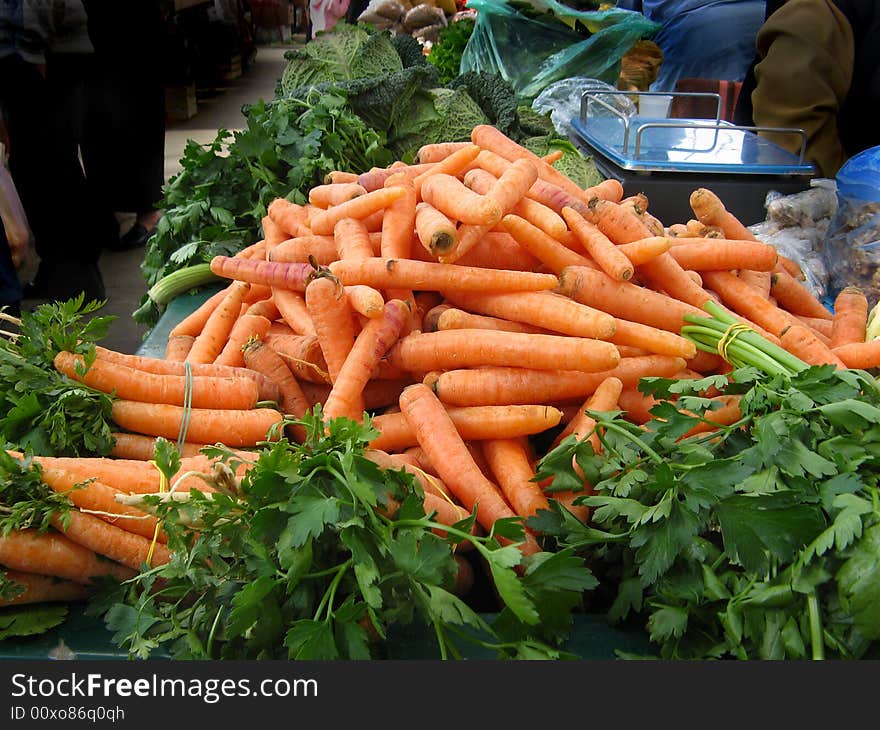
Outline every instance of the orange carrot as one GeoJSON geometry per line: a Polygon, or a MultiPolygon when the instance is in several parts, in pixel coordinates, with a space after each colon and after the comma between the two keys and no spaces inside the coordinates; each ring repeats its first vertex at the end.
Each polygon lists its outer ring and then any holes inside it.
{"type": "MultiPolygon", "coordinates": [[[[187,440],[203,443],[223,443],[230,446],[252,446],[267,439],[268,430],[283,418],[277,410],[266,408],[256,408],[247,410],[194,408],[190,410],[186,435],[187,440]]],[[[111,417],[116,424],[130,431],[153,436],[160,436],[176,441],[186,414],[183,407],[168,404],[148,403],[118,399],[111,405],[111,417]]]]}
{"type": "Polygon", "coordinates": [[[296,380],[303,382],[329,383],[330,379],[325,358],[316,335],[267,335],[264,341],[268,346],[282,357],[296,380]]]}
{"type": "MultiPolygon", "coordinates": [[[[405,387],[416,381],[412,377],[404,379],[378,379],[370,380],[364,388],[362,395],[364,409],[368,411],[375,411],[396,404],[400,394],[405,387]]],[[[304,382],[300,385],[311,407],[318,403],[324,404],[329,396],[331,386],[327,384],[319,384],[304,382]]]]}
{"type": "Polygon", "coordinates": [[[660,402],[652,396],[646,395],[637,390],[637,388],[629,387],[622,390],[618,399],[618,406],[623,412],[624,417],[629,421],[638,425],[641,425],[651,420],[653,416],[649,411],[660,402]]]}
{"type": "Polygon", "coordinates": [[[317,207],[326,208],[336,205],[356,197],[366,194],[367,191],[360,185],[355,182],[348,182],[344,183],[333,183],[318,185],[311,188],[308,193],[309,203],[317,207]]]}
{"type": "Polygon", "coordinates": [[[720,199],[711,191],[705,188],[698,188],[691,193],[689,200],[692,210],[701,223],[707,226],[717,226],[721,228],[725,238],[744,240],[757,240],[753,234],[732,214],[726,209],[720,199]]]}
{"type": "MultiPolygon", "coordinates": [[[[624,191],[621,182],[613,178],[609,178],[594,186],[587,188],[584,192],[587,200],[594,198],[615,202],[622,202],[624,191]]],[[[640,193],[639,197],[644,203],[642,207],[643,212],[647,207],[647,197],[640,193]]]]}
{"type": "Polygon", "coordinates": [[[216,364],[243,367],[244,363],[242,352],[242,347],[252,337],[264,337],[271,325],[271,321],[265,317],[253,314],[249,311],[238,319],[233,326],[226,343],[214,362],[216,364]]]}
{"type": "Polygon", "coordinates": [[[357,182],[369,192],[383,188],[385,182],[391,175],[403,173],[412,179],[433,167],[435,163],[422,163],[413,165],[395,166],[393,165],[387,168],[379,168],[375,167],[357,177],[357,182]]]}
{"type": "Polygon", "coordinates": [[[457,239],[456,225],[444,214],[426,202],[422,201],[416,205],[415,226],[419,240],[424,248],[433,255],[450,249],[454,246],[457,239]]]}
{"type": "MultiPolygon", "coordinates": [[[[385,299],[379,291],[372,287],[364,285],[350,285],[343,288],[346,300],[351,310],[369,318],[376,318],[382,316],[385,299]]],[[[400,293],[406,293],[406,290],[394,290],[400,293]]]]}
{"type": "Polygon", "coordinates": [[[811,365],[832,364],[841,368],[847,368],[842,359],[817,336],[815,332],[803,324],[793,324],[783,329],[779,336],[783,347],[798,358],[811,365]]]}
{"type": "MultiPolygon", "coordinates": [[[[56,369],[70,378],[106,393],[113,393],[119,398],[150,403],[165,403],[184,406],[187,384],[185,375],[164,375],[141,372],[125,365],[96,358],[84,375],[78,374],[77,369],[85,370],[83,356],[60,350],[54,359],[56,369]]],[[[190,387],[190,396],[193,407],[200,408],[212,407],[217,408],[249,409],[254,407],[258,400],[258,387],[254,381],[246,378],[237,378],[194,375],[190,387]]]]}
{"type": "Polygon", "coordinates": [[[524,446],[521,439],[489,439],[482,444],[484,454],[492,472],[505,497],[515,513],[524,518],[533,516],[540,510],[549,510],[550,506],[539,485],[534,480],[535,472],[530,463],[524,446]]]}
{"type": "Polygon", "coordinates": [[[545,206],[560,215],[563,207],[570,207],[576,211],[584,213],[589,211],[587,203],[580,196],[571,193],[561,187],[543,179],[538,179],[527,192],[527,197],[545,206]]]}
{"type": "Polygon", "coordinates": [[[703,287],[701,283],[692,278],[688,274],[668,252],[656,257],[639,267],[639,272],[653,288],[661,290],[671,297],[686,303],[699,309],[710,297],[703,287]]]}
{"type": "Polygon", "coordinates": [[[609,341],[616,345],[635,347],[651,353],[679,357],[689,359],[695,356],[697,351],[693,342],[672,332],[645,324],[618,319],[615,326],[615,330],[609,341]]]}
{"type": "Polygon", "coordinates": [[[327,268],[345,285],[365,284],[378,289],[399,289],[443,291],[447,290],[462,291],[533,291],[551,289],[557,285],[557,278],[552,275],[516,271],[483,269],[458,265],[395,259],[373,258],[361,261],[336,261],[327,268]]]}
{"type": "MultiPolygon", "coordinates": [[[[400,396],[400,407],[416,434],[419,444],[437,469],[440,477],[465,508],[476,512],[477,522],[488,531],[492,530],[496,520],[516,516],[501,494],[499,489],[483,475],[441,403],[426,385],[416,384],[406,389],[400,396]]],[[[531,537],[522,546],[522,551],[527,554],[538,552],[537,542],[531,537]]]]}
{"type": "MultiPolygon", "coordinates": [[[[265,375],[278,384],[280,391],[280,398],[279,405],[283,413],[292,415],[300,419],[309,408],[308,402],[299,384],[282,356],[275,351],[272,347],[259,340],[251,340],[244,349],[245,364],[250,368],[265,375]]],[[[273,419],[277,416],[277,412],[270,412],[267,417],[262,419],[262,423],[255,424],[257,431],[262,428],[262,435],[261,440],[266,438],[266,430],[265,421],[273,419]]],[[[255,409],[255,412],[266,409],[255,409]]]]}
{"type": "Polygon", "coordinates": [[[4,535],[0,535],[0,564],[14,570],[48,576],[54,576],[87,585],[95,578],[110,576],[119,580],[127,580],[135,575],[135,571],[117,563],[99,558],[94,551],[85,547],[55,531],[39,532],[33,528],[24,530],[12,530],[4,535]]]}
{"type": "Polygon", "coordinates": [[[612,278],[619,281],[626,281],[633,277],[634,267],[632,263],[596,226],[584,219],[582,215],[571,208],[566,207],[562,209],[562,216],[595,262],[612,278]]]}
{"type": "Polygon", "coordinates": [[[581,338],[593,338],[607,340],[615,333],[615,320],[611,315],[575,301],[567,297],[550,292],[483,293],[469,292],[448,292],[447,300],[468,310],[527,324],[540,328],[581,338]]]}
{"type": "MultiPolygon", "coordinates": [[[[186,375],[187,363],[173,362],[158,358],[122,353],[97,345],[95,349],[98,359],[123,364],[140,371],[159,374],[186,375]]],[[[278,395],[277,386],[264,376],[247,368],[239,368],[212,364],[192,364],[188,366],[194,376],[203,375],[226,377],[242,377],[250,379],[257,383],[259,392],[259,400],[277,401],[278,395]]]]}
{"type": "Polygon", "coordinates": [[[763,297],[750,286],[731,273],[724,271],[706,271],[703,275],[704,280],[709,287],[718,294],[727,306],[771,333],[778,337],[780,332],[788,326],[795,324],[800,324],[792,314],[774,305],[763,297]]]}
{"type": "Polygon", "coordinates": [[[232,285],[230,284],[208,298],[192,312],[184,317],[180,322],[173,326],[169,333],[169,337],[180,335],[187,335],[195,337],[200,334],[206,322],[211,314],[219,305],[221,301],[223,301],[232,285]]]}
{"type": "Polygon", "coordinates": [[[269,296],[254,303],[248,306],[245,314],[249,316],[257,316],[266,318],[271,324],[281,316],[271,295],[271,289],[269,296]]]}
{"type": "Polygon", "coordinates": [[[305,301],[322,351],[326,362],[331,383],[335,381],[341,367],[353,346],[356,334],[351,311],[340,287],[329,278],[317,278],[310,283],[306,290],[305,301]]]}
{"type": "MultiPolygon", "coordinates": [[[[139,434],[119,432],[113,432],[114,444],[109,455],[118,459],[122,459],[148,461],[154,458],[154,451],[157,438],[139,434]]],[[[180,455],[184,457],[196,455],[205,444],[188,442],[179,449],[180,455]]]]}
{"type": "Polygon", "coordinates": [[[436,332],[439,328],[439,321],[443,313],[447,310],[453,308],[450,304],[444,301],[433,307],[424,315],[422,323],[422,331],[429,332],[436,332]]]}
{"type": "Polygon", "coordinates": [[[307,227],[307,210],[303,206],[293,203],[282,198],[279,198],[272,201],[268,207],[268,216],[291,237],[300,235],[302,230],[307,227]]]}
{"type": "Polygon", "coordinates": [[[431,143],[422,145],[416,153],[416,160],[420,163],[436,163],[449,157],[452,153],[471,146],[471,142],[451,142],[431,143]]]}
{"type": "Polygon", "coordinates": [[[369,258],[374,254],[369,238],[369,234],[362,220],[351,218],[341,218],[336,223],[333,234],[337,249],[338,259],[345,259],[358,260],[369,258]]]}
{"type": "Polygon", "coordinates": [[[375,319],[371,319],[358,335],[348,356],[342,365],[325,403],[323,413],[325,420],[345,416],[360,421],[363,410],[359,410],[363,390],[380,360],[396,341],[404,325],[409,313],[407,305],[399,300],[393,299],[385,304],[383,316],[375,319]]]}
{"type": "Polygon", "coordinates": [[[386,356],[391,364],[404,370],[418,372],[459,367],[504,366],[540,369],[565,369],[591,372],[607,370],[616,366],[621,361],[617,349],[610,343],[582,337],[571,337],[482,330],[449,330],[408,335],[400,340],[386,356]]]}
{"type": "Polygon", "coordinates": [[[648,228],[632,211],[614,202],[593,197],[588,207],[588,212],[584,212],[584,217],[589,221],[595,224],[602,233],[615,244],[625,244],[649,237],[653,234],[648,228]]]}
{"type": "Polygon", "coordinates": [[[844,362],[847,368],[858,369],[871,369],[880,366],[880,339],[873,339],[869,341],[858,342],[840,345],[833,350],[834,354],[844,362]]]}
{"type": "Polygon", "coordinates": [[[760,292],[765,298],[770,299],[771,295],[771,290],[772,278],[771,270],[763,270],[759,271],[741,268],[737,273],[738,277],[760,292]]]}
{"type": "Polygon", "coordinates": [[[269,253],[278,245],[285,240],[289,238],[289,234],[278,224],[267,215],[262,218],[261,225],[263,230],[264,252],[263,258],[267,258],[269,253]]]}
{"type": "Polygon", "coordinates": [[[239,281],[302,292],[315,270],[310,264],[298,263],[287,263],[262,260],[241,259],[219,255],[212,258],[210,265],[212,272],[219,276],[239,281]]]}
{"type": "Polygon", "coordinates": [[[799,315],[795,315],[798,320],[812,329],[817,333],[828,339],[829,343],[832,335],[834,325],[833,320],[830,320],[822,318],[816,318],[799,315]]]}
{"type": "Polygon", "coordinates": [[[281,287],[273,289],[273,298],[284,321],[296,334],[307,335],[315,334],[315,329],[305,303],[303,295],[298,292],[290,291],[281,287]]]}
{"type": "Polygon", "coordinates": [[[52,519],[52,525],[60,532],[74,542],[96,553],[138,571],[146,565],[153,567],[169,562],[171,554],[166,545],[122,529],[91,515],[76,511],[70,511],[65,515],[66,521],[57,516],[52,519]]]}
{"type": "Polygon", "coordinates": [[[455,177],[462,173],[474,160],[481,150],[475,145],[466,145],[450,154],[413,178],[414,188],[417,194],[421,195],[423,186],[429,178],[438,174],[455,177]]]}
{"type": "Polygon", "coordinates": [[[578,440],[589,440],[597,454],[602,445],[596,432],[596,420],[585,412],[589,410],[601,412],[608,412],[616,410],[618,406],[618,400],[623,390],[623,384],[620,379],[612,376],[602,381],[597,387],[594,393],[582,404],[577,413],[556,438],[553,444],[557,445],[565,438],[573,434],[578,440]]]}
{"type": "Polygon", "coordinates": [[[670,377],[680,371],[685,365],[685,359],[658,355],[623,358],[618,366],[610,370],[596,373],[564,370],[538,370],[522,368],[494,367],[446,371],[439,376],[433,389],[445,404],[463,406],[550,403],[585,397],[591,394],[605,378],[612,376],[619,378],[626,387],[635,387],[642,377],[670,377]]]}
{"type": "Polygon", "coordinates": [[[714,399],[721,406],[707,411],[702,415],[703,421],[694,425],[679,438],[683,439],[701,433],[705,433],[715,430],[720,426],[728,426],[734,424],[743,417],[740,408],[741,395],[721,396],[714,399]]]}
{"type": "Polygon", "coordinates": [[[833,349],[847,344],[865,342],[869,304],[863,290],[854,286],[849,286],[841,290],[835,298],[830,347],[833,349]]]}
{"type": "Polygon", "coordinates": [[[490,226],[494,226],[502,218],[502,211],[496,200],[478,194],[467,188],[458,178],[439,172],[427,178],[421,188],[421,199],[450,218],[464,223],[490,226]]]}
{"type": "Polygon", "coordinates": [[[501,331],[541,334],[550,334],[548,330],[509,320],[491,316],[474,314],[448,305],[440,305],[444,308],[439,314],[433,329],[424,329],[428,331],[463,329],[485,329],[501,331]]]}
{"type": "Polygon", "coordinates": [[[343,183],[350,183],[357,182],[358,176],[356,173],[335,170],[326,174],[324,178],[324,184],[343,183]]]}
{"type": "Polygon", "coordinates": [[[573,251],[531,223],[516,215],[505,215],[501,222],[502,227],[525,249],[540,261],[557,274],[570,266],[593,266],[592,261],[581,254],[573,251]]]}
{"type": "Polygon", "coordinates": [[[169,335],[166,345],[165,352],[165,359],[172,361],[183,362],[193,345],[195,337],[191,335],[180,334],[176,335],[169,335]]]}
{"type": "Polygon", "coordinates": [[[415,225],[418,198],[412,179],[402,174],[394,174],[385,181],[385,187],[403,188],[405,195],[392,203],[385,211],[383,218],[380,242],[380,252],[383,257],[390,258],[409,258],[415,225]]]}
{"type": "Polygon", "coordinates": [[[0,569],[0,575],[3,575],[19,589],[23,589],[10,599],[0,599],[0,607],[24,605],[37,603],[60,602],[64,603],[84,600],[90,596],[91,592],[86,586],[76,582],[32,573],[25,573],[17,571],[0,569]]]}
{"type": "Polygon", "coordinates": [[[480,241],[466,253],[457,260],[456,264],[462,266],[523,271],[536,271],[540,266],[540,262],[506,232],[496,230],[486,233],[480,241]]]}
{"type": "MultiPolygon", "coordinates": [[[[494,438],[513,438],[538,434],[555,427],[561,421],[562,413],[556,408],[540,405],[504,405],[500,406],[447,407],[447,413],[461,436],[465,440],[482,440],[494,438]]],[[[380,434],[369,447],[386,451],[399,451],[418,444],[415,433],[402,413],[389,413],[373,417],[372,425],[380,434]]]]}
{"type": "Polygon", "coordinates": [[[720,240],[710,243],[688,243],[670,248],[670,254],[684,269],[697,271],[712,270],[748,269],[758,271],[769,271],[776,265],[777,253],[775,247],[759,242],[737,241],[725,241],[720,240]]]}
{"type": "Polygon", "coordinates": [[[660,235],[620,245],[616,248],[625,255],[634,266],[639,266],[650,261],[670,249],[670,238],[660,235]]]}
{"type": "Polygon", "coordinates": [[[618,318],[647,325],[676,333],[687,323],[683,318],[687,314],[706,316],[702,310],[648,288],[625,282],[615,281],[603,272],[587,267],[571,267],[562,271],[559,278],[560,283],[558,291],[580,303],[606,311],[618,318]]]}
{"type": "Polygon", "coordinates": [[[786,271],[775,271],[771,278],[771,295],[776,299],[778,306],[793,314],[832,320],[832,314],[805,286],[786,271]]]}
{"type": "Polygon", "coordinates": [[[344,218],[365,219],[369,216],[380,211],[405,194],[405,190],[398,187],[378,189],[339,204],[325,210],[318,209],[313,211],[309,219],[309,226],[313,234],[322,235],[332,235],[337,222],[344,218]]]}

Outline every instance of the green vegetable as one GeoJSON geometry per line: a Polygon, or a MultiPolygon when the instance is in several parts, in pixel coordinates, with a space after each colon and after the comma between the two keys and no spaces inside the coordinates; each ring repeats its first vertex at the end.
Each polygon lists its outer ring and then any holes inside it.
{"type": "Polygon", "coordinates": [[[165,305],[178,296],[201,286],[219,280],[217,276],[211,272],[210,263],[205,262],[179,269],[168,274],[154,284],[147,293],[149,300],[158,306],[165,305]]]}
{"type": "MultiPolygon", "coordinates": [[[[433,628],[439,657],[458,658],[463,642],[476,641],[506,657],[564,657],[559,645],[570,629],[571,611],[595,582],[582,559],[568,551],[523,557],[516,545],[501,546],[500,536],[517,542],[524,536],[521,520],[500,521],[492,534],[477,538],[469,535],[474,516],[449,529],[446,540],[432,531],[439,526],[422,509],[422,495],[407,472],[382,471],[362,453],[376,433],[370,426],[339,418],[330,422],[327,431],[318,411],[302,420],[309,436],[302,445],[283,440],[265,449],[234,491],[206,496],[192,490],[185,501],[162,500],[158,495],[143,497],[145,507],[161,516],[174,556],[169,564],[148,571],[126,585],[110,588],[89,610],[102,616],[117,643],[139,658],[161,649],[176,658],[360,659],[383,656],[382,639],[395,627],[419,621],[433,628]],[[457,568],[452,546],[464,540],[473,543],[475,553],[488,566],[505,607],[491,624],[451,591],[457,568]]],[[[211,451],[228,459],[230,452],[216,446],[211,451]]]]}
{"type": "Polygon", "coordinates": [[[44,633],[64,622],[68,614],[68,607],[63,604],[45,605],[38,605],[0,609],[0,641],[16,637],[31,636],[44,633]]]}
{"type": "Polygon", "coordinates": [[[462,54],[473,31],[475,22],[472,18],[465,17],[448,25],[439,32],[437,42],[433,45],[427,56],[427,61],[439,69],[442,83],[447,83],[459,75],[462,54]]]}
{"type": "Polygon", "coordinates": [[[21,450],[28,448],[42,455],[92,456],[108,454],[113,444],[110,422],[111,397],[71,380],[57,372],[52,361],[61,349],[82,354],[88,367],[94,359],[94,344],[104,337],[115,317],[92,316],[104,302],[84,303],[81,295],[73,300],[42,304],[30,312],[24,312],[19,320],[3,316],[19,329],[7,339],[0,338],[0,438],[21,450]]]}
{"type": "Polygon", "coordinates": [[[540,514],[530,525],[556,537],[558,546],[590,554],[592,568],[613,593],[608,612],[613,621],[636,618],[643,621],[662,658],[726,658],[749,659],[856,658],[878,656],[875,642],[880,635],[880,572],[875,561],[880,544],[880,394],[875,380],[866,372],[822,366],[769,375],[755,368],[738,368],[728,375],[693,381],[644,378],[639,389],[661,400],[644,428],[632,425],[619,416],[595,413],[604,450],[595,455],[588,443],[567,439],[542,461],[539,476],[551,470],[572,480],[572,456],[595,486],[595,494],[578,499],[592,509],[592,527],[574,528],[560,508],[540,514]],[[680,436],[711,413],[703,391],[713,385],[740,396],[741,419],[736,424],[686,438],[680,436]]]}
{"type": "Polygon", "coordinates": [[[597,169],[591,157],[585,157],[570,141],[559,138],[555,131],[552,134],[540,137],[530,137],[522,142],[523,146],[538,155],[543,156],[555,150],[562,150],[563,156],[552,165],[582,188],[587,188],[597,184],[604,179],[597,169]]]}
{"type": "MultiPolygon", "coordinates": [[[[305,203],[308,189],[323,182],[324,175],[333,170],[359,171],[389,164],[393,158],[384,145],[384,138],[351,111],[342,92],[328,89],[325,93],[306,93],[300,98],[288,98],[254,104],[245,110],[247,128],[234,134],[222,129],[210,145],[202,146],[190,140],[181,161],[184,169],[165,186],[161,206],[164,213],[147,245],[142,270],[149,288],[177,270],[210,262],[215,255],[232,255],[256,240],[269,203],[278,196],[305,203]]],[[[154,324],[162,312],[164,284],[156,300],[145,294],[134,317],[139,323],[154,324]]],[[[204,282],[193,281],[193,288],[204,282]]]]}
{"type": "Polygon", "coordinates": [[[285,57],[288,62],[280,81],[280,95],[289,96],[293,90],[325,83],[380,76],[402,70],[403,65],[388,32],[371,32],[362,25],[339,23],[331,31],[318,33],[313,40],[301,47],[286,52],[285,57]]]}

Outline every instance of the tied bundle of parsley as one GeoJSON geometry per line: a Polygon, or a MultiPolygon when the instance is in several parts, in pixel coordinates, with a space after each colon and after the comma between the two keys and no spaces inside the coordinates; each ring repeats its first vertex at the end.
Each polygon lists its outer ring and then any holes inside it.
{"type": "MultiPolygon", "coordinates": [[[[90,612],[102,615],[116,642],[138,658],[159,654],[184,659],[381,659],[389,631],[418,622],[431,628],[439,658],[456,658],[469,641],[509,658],[560,658],[568,655],[560,648],[570,631],[573,610],[596,581],[571,550],[523,557],[515,544],[501,545],[503,537],[516,543],[524,538],[521,520],[501,520],[491,535],[471,536],[474,515],[451,528],[437,524],[424,512],[421,493],[408,473],[382,470],[364,456],[364,448],[378,433],[369,426],[342,418],[330,421],[326,430],[319,409],[302,420],[309,436],[302,445],[282,440],[266,447],[238,485],[207,495],[194,491],[179,502],[148,495],[142,505],[161,517],[173,555],[170,563],[148,571],[91,603],[90,612]],[[504,607],[490,623],[454,593],[458,554],[466,542],[485,564],[504,607]]],[[[170,475],[177,470],[180,458],[166,441],[157,454],[157,464],[170,475]]],[[[231,456],[220,447],[211,447],[213,455],[231,456]]]]}
{"type": "Polygon", "coordinates": [[[607,597],[610,620],[643,622],[663,658],[803,659],[876,657],[880,628],[880,394],[876,380],[867,372],[823,366],[770,375],[750,366],[698,381],[644,379],[639,389],[661,400],[642,429],[613,414],[595,414],[602,434],[602,454],[569,438],[543,460],[539,476],[553,473],[560,489],[575,483],[573,456],[596,492],[578,499],[593,509],[591,528],[579,524],[561,509],[533,518],[533,527],[555,536],[560,546],[588,555],[607,597]],[[740,397],[741,418],[734,424],[682,438],[695,424],[713,417],[704,391],[713,386],[740,397]]]}

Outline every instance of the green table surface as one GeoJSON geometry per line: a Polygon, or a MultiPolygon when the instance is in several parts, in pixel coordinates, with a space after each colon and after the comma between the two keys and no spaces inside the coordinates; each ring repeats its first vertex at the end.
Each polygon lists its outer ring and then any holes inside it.
{"type": "MultiPolygon", "coordinates": [[[[65,622],[54,629],[41,635],[0,641],[0,659],[45,659],[62,657],[91,660],[125,658],[126,654],[111,642],[112,635],[97,618],[85,615],[83,605],[70,606],[70,612],[65,622]]],[[[583,659],[614,659],[618,651],[635,654],[652,654],[653,650],[644,632],[637,628],[617,628],[609,625],[604,615],[596,613],[578,613],[573,616],[574,626],[565,649],[583,659]]],[[[165,345],[171,329],[216,291],[218,287],[211,287],[192,295],[184,295],[172,301],[138,350],[138,354],[154,357],[164,357],[165,345]]],[[[390,634],[385,649],[388,659],[438,659],[434,631],[418,623],[395,630],[390,634]]],[[[468,646],[467,659],[492,659],[495,655],[491,651],[468,646]]],[[[491,619],[491,614],[483,613],[484,618],[491,619]]]]}

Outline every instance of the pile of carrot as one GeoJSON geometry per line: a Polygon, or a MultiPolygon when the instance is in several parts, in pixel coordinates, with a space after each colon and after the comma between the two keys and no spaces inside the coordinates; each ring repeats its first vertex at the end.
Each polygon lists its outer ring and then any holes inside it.
{"type": "MultiPolygon", "coordinates": [[[[805,288],[799,266],[753,235],[709,189],[697,189],[689,199],[695,216],[687,222],[662,222],[652,215],[644,193],[626,197],[620,183],[612,178],[586,190],[489,124],[473,129],[471,141],[425,145],[414,164],[397,163],[358,174],[335,172],[311,191],[306,205],[275,199],[262,222],[263,239],[236,255],[214,257],[211,271],[230,282],[170,330],[165,360],[122,355],[101,349],[84,382],[116,395],[113,417],[121,428],[112,465],[124,464],[134,482],[149,490],[153,476],[135,465],[151,456],[152,437],[179,438],[185,394],[190,396],[187,459],[205,442],[247,448],[256,445],[284,415],[300,417],[320,403],[325,419],[343,416],[361,421],[368,410],[378,435],[366,453],[381,466],[409,470],[424,488],[426,509],[448,525],[476,508],[479,527],[489,531],[498,518],[533,515],[555,498],[586,522],[588,510],[571,502],[582,493],[551,492],[535,480],[537,434],[556,442],[571,434],[602,447],[587,411],[621,411],[634,423],[645,424],[656,401],[636,390],[642,377],[697,378],[731,369],[719,355],[703,352],[680,334],[686,315],[705,315],[701,305],[714,299],[739,320],[808,363],[865,368],[880,366],[880,340],[865,343],[868,303],[859,289],[841,291],[832,313],[805,288]],[[142,449],[127,451],[128,438],[142,449]]],[[[718,395],[719,407],[698,431],[739,419],[737,398],[718,395]]],[[[76,357],[62,352],[55,365],[76,378],[76,357]]],[[[104,478],[97,461],[74,473],[104,478]]],[[[528,533],[523,552],[537,550],[535,536],[528,533]]],[[[289,426],[287,436],[296,439],[302,435],[289,426]]]]}

